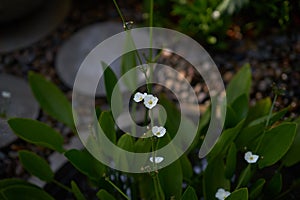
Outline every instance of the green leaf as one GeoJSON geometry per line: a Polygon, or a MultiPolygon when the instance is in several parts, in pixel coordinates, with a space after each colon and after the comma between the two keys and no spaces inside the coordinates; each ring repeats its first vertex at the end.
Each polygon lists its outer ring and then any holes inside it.
{"type": "Polygon", "coordinates": [[[125,150],[129,151],[134,152],[134,141],[133,137],[126,133],[122,135],[119,139],[117,143],[118,147],[119,147],[125,150]]]}
{"type": "MultiPolygon", "coordinates": [[[[288,107],[283,109],[278,112],[272,114],[269,122],[269,126],[270,126],[276,122],[280,119],[287,113],[290,108],[288,107]]],[[[268,115],[262,117],[252,121],[249,125],[250,126],[256,125],[261,123],[266,124],[267,118],[268,120],[268,115]]]]}
{"type": "Polygon", "coordinates": [[[251,178],[252,174],[251,170],[251,166],[249,163],[246,168],[243,170],[239,176],[238,183],[239,186],[244,187],[242,186],[247,186],[247,185],[251,178]]]}
{"type": "Polygon", "coordinates": [[[245,123],[247,124],[252,121],[261,117],[268,115],[269,112],[271,108],[271,105],[272,103],[270,98],[266,98],[258,101],[254,106],[250,107],[247,118],[245,123]]]}
{"type": "Polygon", "coordinates": [[[192,165],[186,154],[184,154],[180,157],[179,161],[180,160],[182,170],[183,174],[183,179],[185,180],[189,180],[193,175],[193,170],[192,165]]]}
{"type": "Polygon", "coordinates": [[[13,185],[11,186],[4,188],[6,189],[1,190],[0,194],[2,193],[5,199],[10,200],[54,200],[54,198],[52,197],[47,193],[43,190],[39,188],[25,185],[13,185]]]}
{"type": "Polygon", "coordinates": [[[99,121],[99,123],[101,128],[105,134],[109,139],[109,140],[115,144],[116,144],[116,136],[115,123],[112,116],[110,112],[103,111],[100,116],[99,121]]]}
{"type": "Polygon", "coordinates": [[[145,174],[139,174],[136,178],[138,181],[137,186],[138,184],[138,189],[140,193],[140,199],[156,199],[156,195],[154,191],[155,191],[154,186],[154,180],[149,174],[143,173],[145,174]]]}
{"type": "Polygon", "coordinates": [[[225,174],[226,178],[231,179],[232,176],[234,175],[236,167],[236,164],[237,160],[236,162],[237,151],[236,147],[234,143],[231,143],[231,144],[228,151],[226,159],[225,174]]]}
{"type": "Polygon", "coordinates": [[[233,128],[226,129],[221,135],[211,151],[208,155],[209,160],[214,158],[218,156],[221,152],[226,152],[226,150],[229,146],[234,140],[239,133],[243,125],[244,121],[241,121],[240,123],[233,128]]]}
{"type": "Polygon", "coordinates": [[[227,105],[226,108],[226,114],[224,126],[224,129],[232,128],[236,126],[239,122],[238,115],[230,105],[227,105]]]}
{"type": "Polygon", "coordinates": [[[182,191],[182,187],[183,177],[182,172],[181,165],[179,160],[177,160],[170,165],[166,167],[165,167],[159,171],[159,177],[160,183],[162,187],[162,191],[163,191],[165,195],[165,199],[171,199],[172,197],[176,199],[180,199],[182,191]]]}
{"type": "Polygon", "coordinates": [[[65,96],[58,88],[58,87],[49,81],[48,81],[43,77],[42,76],[32,72],[30,72],[29,75],[29,82],[34,95],[43,110],[51,116],[59,121],[60,121],[67,125],[71,128],[74,128],[74,124],[71,105],[65,96]]]}
{"type": "Polygon", "coordinates": [[[262,159],[260,159],[258,163],[260,169],[274,164],[282,158],[286,153],[289,149],[292,144],[293,143],[296,132],[296,124],[294,123],[282,123],[282,124],[266,132],[262,141],[260,149],[258,151],[258,155],[260,155],[262,159]]]}
{"type": "Polygon", "coordinates": [[[246,118],[249,108],[248,96],[246,94],[242,94],[235,99],[231,105],[236,114],[237,120],[239,123],[241,120],[246,118]]]}
{"type": "Polygon", "coordinates": [[[67,158],[72,164],[75,168],[83,174],[87,176],[91,179],[97,181],[103,177],[103,175],[106,171],[106,167],[101,163],[97,160],[88,152],[86,150],[82,151],[75,149],[71,149],[64,154],[67,158]]]}
{"type": "Polygon", "coordinates": [[[126,38],[125,45],[124,47],[125,51],[130,51],[122,56],[121,65],[121,72],[125,84],[132,92],[136,89],[137,81],[137,72],[135,69],[136,65],[137,67],[136,57],[138,54],[139,53],[135,50],[133,49],[136,49],[134,44],[133,41],[130,31],[126,31],[126,38]],[[132,70],[130,73],[126,73],[130,70],[132,70]],[[125,73],[126,75],[127,76],[123,76],[125,73]],[[129,50],[134,50],[132,51],[129,50]]]}
{"type": "Polygon", "coordinates": [[[224,126],[225,129],[234,127],[239,122],[237,113],[234,110],[230,105],[227,105],[226,112],[226,114],[224,126]]]}
{"type": "Polygon", "coordinates": [[[8,179],[4,179],[0,180],[0,192],[7,187],[19,185],[35,187],[38,187],[34,185],[28,182],[27,182],[24,180],[16,178],[10,178],[8,179]]]}
{"type": "Polygon", "coordinates": [[[250,66],[249,64],[245,64],[240,70],[233,78],[228,85],[226,91],[226,93],[228,104],[231,104],[235,99],[243,94],[246,94],[248,99],[249,99],[249,97],[251,86],[251,71],[250,66]]]}
{"type": "Polygon", "coordinates": [[[172,139],[176,134],[177,133],[181,118],[181,115],[174,103],[170,102],[164,95],[160,95],[159,99],[159,103],[163,106],[167,114],[167,118],[166,120],[165,127],[168,131],[169,134],[172,139]]]}
{"type": "Polygon", "coordinates": [[[266,179],[261,178],[259,179],[251,186],[250,191],[249,199],[253,199],[254,200],[258,199],[258,197],[261,193],[266,181],[264,180],[266,179]]]}
{"type": "Polygon", "coordinates": [[[121,113],[122,112],[123,104],[122,97],[119,86],[117,83],[118,81],[117,77],[111,68],[106,63],[102,62],[101,62],[103,70],[104,70],[104,80],[106,92],[106,97],[111,107],[117,115],[121,113]],[[114,97],[112,100],[112,96],[114,90],[114,97]]]}
{"type": "Polygon", "coordinates": [[[76,183],[77,182],[71,181],[71,183],[72,191],[76,199],[77,200],[86,200],[86,199],[80,190],[76,183]]]}
{"type": "Polygon", "coordinates": [[[98,191],[96,195],[99,200],[115,200],[115,199],[110,193],[109,194],[106,190],[102,189],[98,191]]]}
{"type": "Polygon", "coordinates": [[[300,118],[299,118],[294,122],[297,123],[297,128],[296,135],[294,141],[292,145],[285,156],[284,156],[283,160],[283,164],[288,167],[289,167],[299,162],[300,162],[300,143],[300,118]]]}
{"type": "Polygon", "coordinates": [[[134,146],[135,152],[140,153],[145,153],[150,152],[152,147],[152,143],[151,138],[140,138],[135,142],[134,146]]]}
{"type": "Polygon", "coordinates": [[[230,194],[226,199],[227,200],[248,200],[248,189],[246,188],[243,188],[239,189],[230,194]]]}
{"type": "MultiPolygon", "coordinates": [[[[135,151],[134,146],[135,142],[133,137],[126,133],[119,138],[119,139],[117,143],[117,146],[120,147],[120,148],[130,152],[134,152],[135,151]]],[[[116,153],[115,156],[114,154],[116,162],[120,162],[117,164],[120,165],[124,168],[129,170],[131,165],[133,161],[125,154],[125,155],[121,152],[120,154],[116,153]]],[[[139,161],[139,163],[141,162],[143,161],[139,161]]]]}
{"type": "Polygon", "coordinates": [[[193,187],[189,186],[188,187],[183,194],[182,198],[180,199],[183,200],[198,200],[197,195],[193,187]]]}
{"type": "Polygon", "coordinates": [[[225,190],[229,190],[230,188],[230,181],[226,179],[225,174],[225,167],[222,159],[218,157],[216,157],[216,158],[208,162],[207,168],[206,169],[204,173],[203,182],[203,186],[204,198],[207,199],[215,199],[215,193],[217,192],[218,188],[224,188],[225,190]]]}
{"type": "Polygon", "coordinates": [[[260,123],[260,124],[249,126],[241,130],[240,134],[237,136],[236,141],[237,148],[241,150],[247,147],[247,149],[251,149],[253,141],[254,141],[262,134],[265,127],[265,125],[264,123],[260,123]]]}
{"type": "Polygon", "coordinates": [[[268,184],[267,183],[266,189],[266,193],[268,196],[269,197],[275,197],[281,192],[282,188],[282,175],[280,173],[276,173],[272,178],[268,184]]]}
{"type": "Polygon", "coordinates": [[[52,128],[45,124],[41,122],[35,120],[29,119],[15,118],[11,118],[13,119],[8,120],[8,123],[17,136],[26,141],[31,143],[52,149],[61,153],[65,151],[63,148],[63,144],[64,140],[62,136],[52,128]]]}
{"type": "Polygon", "coordinates": [[[51,169],[49,165],[46,160],[34,153],[26,150],[23,150],[19,151],[19,158],[24,168],[31,174],[35,176],[44,181],[49,182],[53,180],[54,176],[54,174],[51,169]]]}

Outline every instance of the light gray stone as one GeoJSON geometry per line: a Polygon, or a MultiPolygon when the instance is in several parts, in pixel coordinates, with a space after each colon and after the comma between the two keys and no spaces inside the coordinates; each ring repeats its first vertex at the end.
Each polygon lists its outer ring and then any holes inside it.
{"type": "MultiPolygon", "coordinates": [[[[52,1],[46,1],[35,11],[30,15],[23,18],[25,19],[16,20],[10,23],[6,23],[5,25],[1,25],[0,38],[0,52],[8,52],[28,46],[44,37],[56,28],[62,21],[66,16],[70,8],[71,0],[54,0],[52,1]]],[[[20,7],[19,5],[15,5],[16,7],[20,7]]]]}
{"type": "Polygon", "coordinates": [[[34,119],[38,117],[39,111],[39,106],[33,95],[29,86],[26,81],[17,77],[11,75],[5,74],[0,74],[0,102],[1,110],[6,109],[6,117],[0,119],[0,148],[10,143],[17,138],[15,136],[7,123],[7,119],[14,117],[27,118],[34,119]],[[11,97],[8,99],[3,98],[1,94],[4,91],[10,93],[11,97]]]}

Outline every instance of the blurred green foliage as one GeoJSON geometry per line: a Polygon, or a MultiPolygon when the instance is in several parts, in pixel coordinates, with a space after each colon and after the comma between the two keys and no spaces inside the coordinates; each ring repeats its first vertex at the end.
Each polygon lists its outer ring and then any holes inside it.
{"type": "MultiPolygon", "coordinates": [[[[292,23],[297,23],[297,18],[299,21],[300,2],[293,0],[264,0],[260,1],[242,0],[162,0],[156,2],[155,6],[154,25],[164,27],[175,29],[191,36],[202,43],[216,46],[218,48],[222,48],[226,47],[226,42],[228,38],[237,39],[241,39],[245,34],[249,34],[252,36],[257,36],[274,28],[278,29],[280,31],[286,31],[293,26],[292,23]]],[[[147,10],[149,10],[149,0],[144,0],[143,3],[145,12],[144,16],[147,20],[147,10]]]]}

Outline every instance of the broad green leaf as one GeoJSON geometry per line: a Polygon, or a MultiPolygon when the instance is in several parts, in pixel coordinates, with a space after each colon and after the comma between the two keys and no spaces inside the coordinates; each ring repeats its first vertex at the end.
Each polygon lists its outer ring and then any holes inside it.
{"type": "Polygon", "coordinates": [[[197,195],[193,187],[189,186],[188,187],[183,194],[182,198],[180,199],[183,200],[198,200],[197,195]]]}
{"type": "Polygon", "coordinates": [[[91,179],[96,181],[102,178],[104,173],[106,172],[106,167],[92,156],[90,153],[85,150],[81,151],[76,149],[71,149],[65,153],[65,155],[75,168],[83,174],[87,176],[91,179]]]}
{"type": "Polygon", "coordinates": [[[226,159],[225,172],[225,174],[226,178],[231,179],[232,176],[234,175],[236,167],[236,163],[237,151],[236,147],[234,143],[231,143],[231,144],[228,151],[226,159]]]}
{"type": "Polygon", "coordinates": [[[248,96],[246,94],[242,94],[235,99],[231,105],[231,106],[233,109],[235,111],[238,122],[239,122],[247,117],[247,115],[249,108],[248,96]]]}
{"type": "Polygon", "coordinates": [[[115,144],[116,144],[116,135],[115,124],[112,116],[110,112],[103,111],[100,116],[99,121],[99,123],[101,128],[105,134],[109,139],[109,140],[115,144]]]}
{"type": "Polygon", "coordinates": [[[242,150],[243,149],[246,147],[248,148],[246,149],[251,149],[252,146],[251,145],[255,139],[256,140],[263,132],[265,127],[265,125],[264,123],[260,123],[255,125],[249,126],[241,130],[240,134],[237,137],[235,141],[236,144],[238,149],[242,150]]]}
{"type": "Polygon", "coordinates": [[[19,158],[24,168],[31,174],[35,176],[44,181],[49,182],[53,180],[54,176],[54,174],[51,169],[49,165],[46,160],[34,153],[26,150],[21,150],[23,151],[19,151],[19,158]]]}
{"type": "Polygon", "coordinates": [[[86,200],[86,199],[80,190],[76,183],[77,182],[71,181],[71,183],[72,191],[76,199],[77,200],[86,200]]]}
{"type": "Polygon", "coordinates": [[[5,199],[6,200],[54,200],[54,198],[52,197],[47,193],[43,190],[37,187],[35,187],[24,185],[13,185],[8,187],[7,187],[3,190],[0,191],[0,198],[1,196],[1,192],[5,199]]]}
{"type": "Polygon", "coordinates": [[[284,155],[283,161],[284,165],[288,167],[300,162],[300,128],[300,118],[299,118],[294,122],[297,123],[297,128],[296,135],[294,141],[292,145],[285,156],[284,155]]]}
{"type": "MultiPolygon", "coordinates": [[[[278,112],[272,114],[269,122],[269,126],[270,126],[279,120],[288,112],[289,108],[289,107],[283,109],[278,112]]],[[[261,123],[266,124],[267,118],[268,120],[268,115],[267,115],[265,116],[264,116],[252,121],[249,125],[250,126],[256,125],[261,123]]]]}
{"type": "MultiPolygon", "coordinates": [[[[133,137],[126,133],[119,138],[119,139],[117,143],[117,146],[120,147],[120,148],[130,152],[134,152],[135,151],[134,146],[134,142],[135,142],[133,137]]],[[[129,172],[130,167],[134,161],[130,159],[130,157],[126,155],[116,153],[114,156],[115,156],[116,163],[117,161],[119,166],[120,165],[125,169],[127,168],[129,172]]],[[[139,162],[141,162],[140,160],[139,162]]]]}
{"type": "Polygon", "coordinates": [[[134,141],[133,137],[126,133],[122,135],[119,139],[117,143],[118,147],[119,147],[125,150],[129,151],[134,152],[134,141]]]}
{"type": "Polygon", "coordinates": [[[275,197],[281,192],[282,188],[282,175],[279,173],[275,173],[275,174],[267,185],[266,188],[266,193],[268,197],[275,197]]]}
{"type": "Polygon", "coordinates": [[[294,123],[282,123],[282,124],[274,128],[273,128],[266,132],[263,139],[259,150],[258,151],[258,155],[260,155],[262,159],[259,160],[258,165],[259,163],[259,168],[263,168],[272,165],[281,159],[286,153],[289,149],[292,144],[293,143],[296,132],[296,124],[294,123]]]}
{"type": "Polygon", "coordinates": [[[152,143],[151,138],[140,138],[135,142],[134,146],[135,152],[139,153],[143,153],[150,152],[152,147],[152,143]]]}
{"type": "Polygon", "coordinates": [[[136,178],[138,181],[138,188],[140,192],[140,198],[143,199],[156,199],[155,195],[156,196],[154,191],[155,191],[153,182],[153,178],[149,174],[143,173],[145,174],[139,174],[136,178]]]}
{"type": "Polygon", "coordinates": [[[193,170],[192,165],[186,154],[184,154],[180,157],[179,161],[180,160],[182,170],[183,174],[183,179],[185,180],[189,180],[193,175],[193,170]]]}
{"type": "Polygon", "coordinates": [[[162,189],[165,195],[165,199],[171,199],[171,197],[172,197],[176,199],[180,199],[182,191],[182,187],[183,177],[181,165],[179,160],[176,160],[176,161],[166,167],[165,167],[159,171],[159,178],[162,189]]]}
{"type": "Polygon", "coordinates": [[[126,31],[126,40],[124,46],[125,51],[130,51],[122,56],[121,65],[121,72],[122,76],[127,73],[127,75],[123,78],[125,85],[131,90],[129,91],[133,91],[136,89],[137,81],[137,72],[135,69],[136,65],[137,67],[137,62],[136,60],[138,53],[135,49],[135,47],[130,31],[126,31]],[[128,74],[127,72],[130,70],[133,70],[128,74]]]}
{"type": "Polygon", "coordinates": [[[102,189],[98,191],[96,195],[99,200],[115,200],[115,199],[110,193],[109,194],[106,190],[102,189]]]}
{"type": "Polygon", "coordinates": [[[243,188],[239,189],[230,194],[226,199],[227,200],[248,200],[248,189],[246,188],[243,188]]]}
{"type": "Polygon", "coordinates": [[[8,123],[17,136],[24,140],[28,142],[55,150],[61,153],[65,151],[63,148],[63,144],[64,140],[62,136],[52,128],[45,124],[36,120],[19,118],[13,118],[9,120],[8,119],[8,123]]]}
{"type": "Polygon", "coordinates": [[[261,178],[259,179],[251,186],[250,190],[249,199],[256,200],[259,195],[260,195],[262,191],[266,181],[264,180],[266,179],[261,178]]]}
{"type": "Polygon", "coordinates": [[[216,157],[216,158],[208,162],[207,168],[206,169],[204,173],[203,182],[203,186],[204,198],[207,199],[215,199],[215,193],[217,192],[218,188],[224,188],[225,190],[229,190],[230,188],[230,182],[225,176],[225,167],[222,159],[218,157],[216,157]]]}
{"type": "Polygon", "coordinates": [[[9,179],[4,179],[0,180],[0,192],[7,187],[19,185],[24,186],[24,185],[27,186],[36,187],[38,187],[34,185],[28,182],[27,182],[24,180],[16,178],[7,178],[9,179]]]}
{"type": "Polygon", "coordinates": [[[271,108],[271,105],[272,103],[270,98],[265,98],[260,100],[253,106],[249,108],[249,110],[247,118],[245,123],[247,124],[252,121],[261,117],[268,115],[269,112],[271,108]]]}
{"type": "Polygon", "coordinates": [[[198,126],[198,130],[193,142],[192,143],[186,152],[187,154],[197,147],[199,146],[200,149],[200,146],[203,142],[202,143],[203,139],[204,138],[200,138],[205,135],[210,121],[211,113],[211,109],[207,109],[204,114],[200,117],[199,125],[198,126]]]}
{"type": "Polygon", "coordinates": [[[64,123],[70,127],[71,128],[75,127],[74,126],[74,122],[73,120],[71,104],[70,103],[65,96],[56,85],[55,85],[40,75],[36,74],[37,73],[30,72],[29,75],[29,82],[32,90],[35,97],[39,103],[42,109],[54,118],[64,123]]]}
{"type": "Polygon", "coordinates": [[[119,86],[117,83],[118,81],[117,77],[113,71],[106,63],[102,62],[101,62],[103,70],[104,70],[104,80],[106,92],[106,96],[107,100],[111,107],[117,115],[118,115],[122,112],[123,104],[122,97],[119,86]],[[113,92],[114,90],[114,95],[112,99],[113,92]]]}
{"type": "Polygon", "coordinates": [[[173,138],[176,134],[178,130],[180,123],[181,117],[180,113],[175,105],[167,99],[164,95],[160,95],[158,104],[161,104],[164,108],[167,114],[167,118],[166,120],[165,127],[167,130],[171,138],[173,138]]]}
{"type": "Polygon", "coordinates": [[[240,123],[233,128],[226,129],[221,135],[214,146],[210,153],[208,155],[209,160],[214,158],[218,156],[219,154],[223,152],[224,153],[229,146],[234,140],[239,133],[243,125],[244,121],[241,121],[240,123]]]}
{"type": "Polygon", "coordinates": [[[239,176],[238,183],[239,186],[244,187],[242,186],[247,186],[247,185],[250,180],[252,175],[251,166],[249,163],[246,168],[243,170],[239,176]]]}
{"type": "Polygon", "coordinates": [[[224,127],[225,129],[234,127],[239,122],[237,113],[234,110],[230,105],[227,105],[226,112],[225,122],[224,127]]]}
{"type": "Polygon", "coordinates": [[[228,85],[226,89],[227,103],[230,104],[237,98],[243,94],[246,94],[248,99],[249,99],[249,97],[251,86],[251,71],[250,66],[249,64],[245,64],[240,70],[233,78],[228,85]]]}

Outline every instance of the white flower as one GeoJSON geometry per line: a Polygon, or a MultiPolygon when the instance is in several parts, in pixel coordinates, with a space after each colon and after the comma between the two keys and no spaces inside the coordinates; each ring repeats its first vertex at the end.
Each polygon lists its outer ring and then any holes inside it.
{"type": "Polygon", "coordinates": [[[252,154],[253,153],[249,151],[245,153],[244,159],[249,163],[256,163],[259,157],[258,155],[252,154]]]}
{"type": "Polygon", "coordinates": [[[157,104],[158,100],[158,98],[153,96],[154,95],[149,94],[145,96],[144,99],[144,104],[147,108],[151,109],[157,104]]]}
{"type": "Polygon", "coordinates": [[[157,156],[156,158],[155,156],[153,161],[153,157],[151,157],[149,158],[150,162],[151,162],[154,163],[152,162],[159,164],[157,163],[161,163],[164,159],[165,158],[157,156]]]}
{"type": "Polygon", "coordinates": [[[7,99],[11,98],[11,93],[7,91],[2,91],[1,96],[2,94],[2,97],[7,99]]]}
{"type": "Polygon", "coordinates": [[[166,131],[166,129],[164,127],[160,126],[161,127],[155,126],[152,128],[152,131],[153,135],[154,135],[158,137],[163,137],[165,135],[166,131]]]}
{"type": "Polygon", "coordinates": [[[220,17],[221,14],[220,11],[216,10],[214,12],[213,10],[212,17],[215,21],[216,20],[220,17]]]}
{"type": "Polygon", "coordinates": [[[226,199],[231,193],[227,191],[226,192],[223,188],[219,188],[216,193],[215,196],[217,199],[222,200],[226,199]]]}
{"type": "Polygon", "coordinates": [[[134,96],[134,100],[135,102],[139,102],[142,101],[147,94],[148,93],[141,94],[143,93],[137,92],[134,96]]]}

